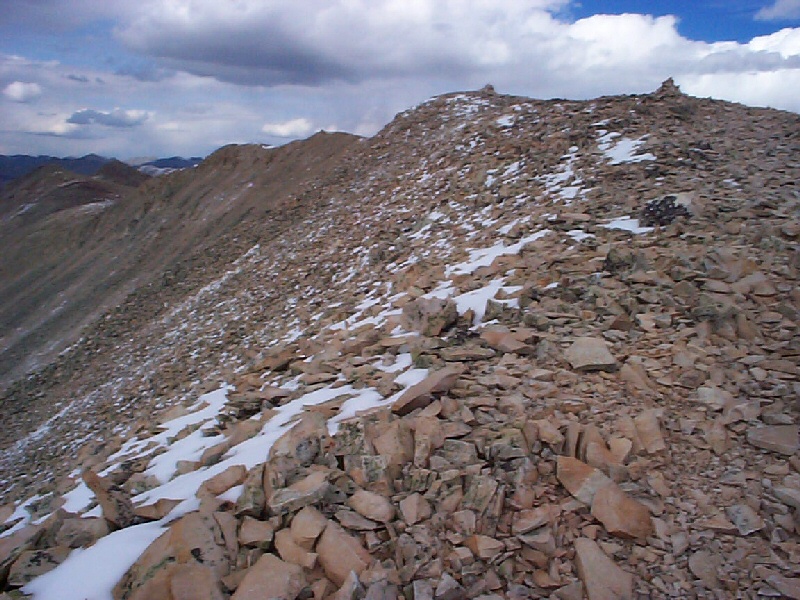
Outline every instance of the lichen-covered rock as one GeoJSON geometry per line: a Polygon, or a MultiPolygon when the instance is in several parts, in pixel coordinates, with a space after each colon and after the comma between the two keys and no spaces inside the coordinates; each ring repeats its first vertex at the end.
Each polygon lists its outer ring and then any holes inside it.
{"type": "Polygon", "coordinates": [[[124,528],[136,523],[138,519],[135,513],[129,494],[121,489],[115,486],[108,480],[101,477],[92,471],[86,470],[83,474],[83,480],[94,493],[103,512],[103,517],[112,525],[117,528],[124,528]]]}
{"type": "Polygon", "coordinates": [[[38,550],[30,550],[22,552],[11,567],[8,577],[8,585],[12,587],[22,587],[33,579],[54,569],[66,559],[70,552],[70,548],[63,546],[56,546],[56,547],[38,550]]]}
{"type": "Polygon", "coordinates": [[[426,336],[437,336],[457,321],[458,315],[456,304],[452,299],[426,298],[419,298],[404,306],[402,314],[404,327],[410,331],[417,331],[426,336]]]}

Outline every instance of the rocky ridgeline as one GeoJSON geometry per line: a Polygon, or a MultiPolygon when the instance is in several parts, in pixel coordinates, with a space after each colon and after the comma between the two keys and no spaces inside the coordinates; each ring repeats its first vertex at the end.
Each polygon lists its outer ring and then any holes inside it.
{"type": "Polygon", "coordinates": [[[117,599],[317,598],[356,599],[763,597],[800,598],[800,521],[799,238],[800,119],[795,115],[688,97],[667,81],[655,94],[586,101],[539,101],[498,95],[491,90],[439,97],[399,116],[374,138],[359,143],[343,162],[335,181],[309,191],[304,199],[314,206],[291,228],[247,251],[225,274],[105,358],[115,364],[117,380],[96,380],[99,393],[76,404],[19,447],[55,449],[51,462],[17,460],[20,472],[53,474],[50,486],[9,486],[0,551],[0,575],[8,588],[36,592],[49,575],[69,576],[71,548],[88,547],[80,556],[97,558],[124,540],[147,538],[137,559],[122,566],[112,594],[117,599]],[[158,427],[150,413],[168,405],[158,427]],[[145,380],[158,382],[159,393],[146,390],[145,380]],[[201,396],[224,381],[231,387],[201,396]]]}

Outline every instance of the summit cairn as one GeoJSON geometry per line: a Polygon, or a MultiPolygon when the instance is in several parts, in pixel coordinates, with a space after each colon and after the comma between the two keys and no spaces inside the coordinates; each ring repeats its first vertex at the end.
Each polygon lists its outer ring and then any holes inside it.
{"type": "Polygon", "coordinates": [[[679,87],[675,84],[674,79],[670,77],[662,83],[652,96],[660,101],[671,97],[677,97],[683,95],[679,87]]]}

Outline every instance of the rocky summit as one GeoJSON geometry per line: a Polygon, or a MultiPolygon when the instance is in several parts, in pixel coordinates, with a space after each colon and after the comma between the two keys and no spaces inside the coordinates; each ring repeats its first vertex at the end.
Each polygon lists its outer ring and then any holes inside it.
{"type": "Polygon", "coordinates": [[[94,206],[83,234],[113,231],[117,243],[127,243],[146,222],[159,222],[161,255],[144,253],[151,277],[112,286],[117,299],[45,366],[7,386],[3,399],[0,579],[5,598],[182,599],[456,599],[800,598],[800,152],[800,116],[684,95],[668,80],[653,94],[597,98],[589,101],[535,100],[498,94],[492,89],[444,95],[400,114],[372,139],[319,135],[284,150],[228,146],[193,170],[146,181],[135,188],[136,210],[94,206]]]}

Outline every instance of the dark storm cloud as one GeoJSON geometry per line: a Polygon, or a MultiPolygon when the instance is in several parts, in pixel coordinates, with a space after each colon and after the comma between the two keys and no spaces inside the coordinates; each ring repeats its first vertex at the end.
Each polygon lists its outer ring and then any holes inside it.
{"type": "Polygon", "coordinates": [[[371,79],[469,74],[508,62],[512,54],[508,43],[531,27],[549,21],[548,10],[566,4],[565,0],[508,0],[501,5],[493,0],[454,1],[424,0],[412,3],[380,1],[333,2],[318,0],[295,3],[264,0],[224,3],[199,0],[193,3],[191,12],[164,0],[154,0],[117,31],[118,37],[131,49],[143,55],[155,58],[174,68],[241,84],[264,85],[296,84],[317,85],[335,81],[359,82],[371,79]]]}
{"type": "Polygon", "coordinates": [[[116,109],[110,112],[99,111],[91,109],[85,109],[74,112],[67,120],[67,124],[82,125],[97,124],[109,127],[122,128],[127,128],[134,127],[141,124],[148,118],[148,114],[143,111],[116,109]]]}
{"type": "Polygon", "coordinates": [[[154,31],[152,35],[137,36],[133,39],[125,38],[130,46],[142,54],[160,59],[166,67],[176,70],[183,70],[202,76],[212,76],[224,81],[247,85],[309,84],[314,85],[333,80],[353,80],[358,76],[354,68],[341,64],[318,49],[307,45],[275,27],[256,27],[252,24],[235,30],[224,27],[209,31],[207,35],[199,35],[193,30],[154,31]]]}

